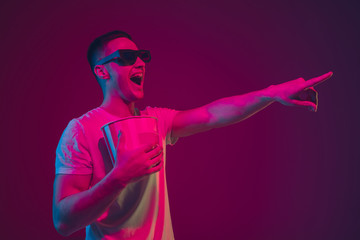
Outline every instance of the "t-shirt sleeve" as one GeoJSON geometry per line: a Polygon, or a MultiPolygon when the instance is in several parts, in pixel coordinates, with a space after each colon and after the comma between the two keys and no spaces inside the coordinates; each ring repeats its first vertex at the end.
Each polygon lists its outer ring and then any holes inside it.
{"type": "Polygon", "coordinates": [[[69,122],[69,123],[62,135],[56,150],[55,173],[58,174],[92,174],[92,163],[91,158],[88,147],[87,141],[85,137],[84,129],[78,120],[74,119],[69,122]]]}
{"type": "Polygon", "coordinates": [[[165,135],[166,144],[173,145],[177,142],[178,138],[172,136],[172,126],[173,120],[178,111],[176,110],[165,108],[157,108],[147,107],[146,110],[147,114],[154,116],[158,118],[158,123],[159,131],[162,131],[165,135]]]}

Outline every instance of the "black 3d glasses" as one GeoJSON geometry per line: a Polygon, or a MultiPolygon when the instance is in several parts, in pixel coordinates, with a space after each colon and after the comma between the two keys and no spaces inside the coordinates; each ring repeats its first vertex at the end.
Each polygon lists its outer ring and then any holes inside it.
{"type": "Polygon", "coordinates": [[[138,56],[142,61],[146,62],[144,63],[150,62],[151,58],[150,51],[148,50],[138,50],[124,49],[120,49],[122,50],[118,50],[111,54],[105,57],[97,62],[96,65],[101,65],[107,63],[111,61],[115,61],[121,66],[128,66],[133,65],[136,61],[138,56]]]}

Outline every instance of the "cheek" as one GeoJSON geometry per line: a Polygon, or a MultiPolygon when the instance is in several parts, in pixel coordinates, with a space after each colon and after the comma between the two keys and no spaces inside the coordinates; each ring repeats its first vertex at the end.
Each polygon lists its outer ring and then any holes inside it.
{"type": "Polygon", "coordinates": [[[125,76],[119,76],[117,82],[117,84],[119,88],[122,92],[127,92],[129,88],[129,84],[125,76]]]}
{"type": "Polygon", "coordinates": [[[129,79],[128,78],[129,74],[129,70],[124,67],[122,68],[118,66],[117,67],[117,68],[112,69],[112,75],[114,79],[113,79],[119,87],[128,86],[129,79]]]}
{"type": "Polygon", "coordinates": [[[114,76],[116,75],[123,78],[123,77],[127,77],[129,75],[131,68],[131,66],[119,66],[117,63],[111,62],[109,66],[110,67],[109,71],[110,70],[114,76]]]}

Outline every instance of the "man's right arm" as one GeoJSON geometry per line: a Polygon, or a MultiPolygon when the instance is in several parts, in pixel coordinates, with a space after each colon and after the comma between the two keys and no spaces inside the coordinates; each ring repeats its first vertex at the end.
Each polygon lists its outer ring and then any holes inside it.
{"type": "Polygon", "coordinates": [[[89,188],[91,177],[91,175],[59,174],[55,175],[53,202],[53,219],[56,230],[63,236],[67,236],[78,230],[83,228],[91,223],[101,215],[114,201],[124,187],[113,176],[110,172],[106,177],[99,182],[90,189],[89,188]]]}
{"type": "Polygon", "coordinates": [[[129,183],[142,177],[159,171],[163,167],[162,154],[162,148],[158,145],[150,144],[129,152],[122,152],[118,151],[117,160],[113,169],[100,181],[89,189],[91,179],[91,175],[61,174],[56,175],[54,183],[53,206],[53,220],[56,230],[62,235],[67,236],[85,227],[93,222],[102,215],[115,200],[118,195],[125,187],[129,183]]]}

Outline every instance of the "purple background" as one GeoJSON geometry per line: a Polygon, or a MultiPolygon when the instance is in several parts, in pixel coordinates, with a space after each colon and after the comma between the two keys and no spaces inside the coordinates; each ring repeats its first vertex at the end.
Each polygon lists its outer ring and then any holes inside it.
{"type": "MultiPolygon", "coordinates": [[[[285,107],[277,103],[239,124],[182,139],[173,147],[168,148],[167,174],[174,230],[176,239],[251,239],[255,240],[320,239],[360,239],[360,206],[359,101],[360,25],[359,16],[360,6],[357,1],[342,0],[330,1],[252,1],[139,1],[34,1],[9,1],[0,3],[1,48],[0,95],[1,116],[0,121],[1,131],[0,210],[2,239],[63,239],[53,227],[51,212],[55,149],[61,134],[69,121],[101,103],[102,95],[86,61],[86,50],[91,41],[99,35],[117,29],[129,32],[140,48],[151,49],[153,60],[147,67],[145,99],[137,105],[141,108],[147,105],[172,108],[183,110],[203,105],[219,98],[248,92],[300,77],[307,79],[331,71],[335,74],[329,81],[317,87],[320,99],[319,110],[316,114],[300,108],[285,107]]],[[[84,235],[82,230],[67,239],[81,239],[84,235]]]]}

